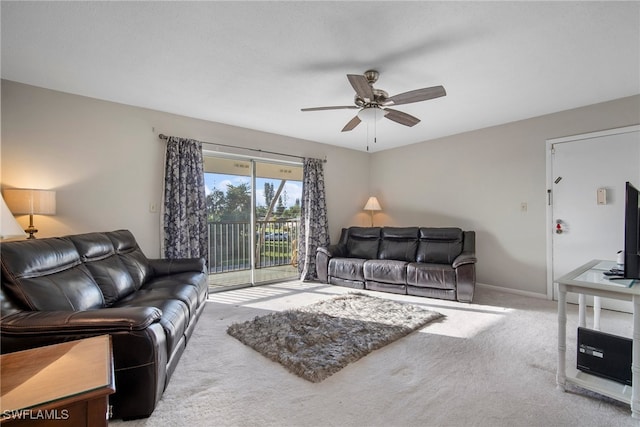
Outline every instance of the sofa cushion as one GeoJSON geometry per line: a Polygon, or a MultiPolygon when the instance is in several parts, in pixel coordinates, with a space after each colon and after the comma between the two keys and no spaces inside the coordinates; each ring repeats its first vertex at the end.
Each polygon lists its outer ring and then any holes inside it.
{"type": "Polygon", "coordinates": [[[416,252],[418,245],[418,227],[384,227],[381,234],[382,238],[379,247],[378,259],[383,259],[406,261],[415,261],[416,252]]]}
{"type": "Polygon", "coordinates": [[[364,264],[364,277],[366,281],[372,281],[396,284],[406,284],[406,270],[407,262],[395,260],[367,260],[364,264]]]}
{"type": "Polygon", "coordinates": [[[381,235],[383,239],[389,239],[412,240],[417,240],[419,236],[419,227],[384,227],[381,231],[381,235]]]}
{"type": "Polygon", "coordinates": [[[454,259],[462,252],[463,242],[463,231],[458,228],[420,228],[418,248],[415,261],[425,263],[447,264],[451,265],[454,259]]]}
{"type": "Polygon", "coordinates": [[[73,243],[68,238],[49,238],[49,239],[8,242],[0,245],[3,283],[14,297],[31,310],[46,311],[62,310],[77,311],[100,308],[104,306],[104,298],[100,289],[85,266],[81,264],[80,256],[73,243]]]}
{"type": "Polygon", "coordinates": [[[134,281],[137,290],[144,284],[150,275],[152,270],[150,266],[149,261],[139,247],[132,233],[127,230],[119,230],[111,232],[105,233],[113,243],[115,251],[123,262],[134,281]]]}
{"type": "Polygon", "coordinates": [[[165,298],[172,299],[177,299],[181,301],[189,308],[190,316],[194,316],[201,302],[199,298],[197,287],[180,280],[180,276],[186,276],[184,273],[175,275],[159,277],[151,279],[140,290],[151,290],[164,293],[165,298]]]}
{"type": "Polygon", "coordinates": [[[425,287],[443,289],[456,289],[456,274],[454,269],[450,265],[423,263],[409,263],[407,266],[407,284],[416,287],[425,287]]]}
{"type": "Polygon", "coordinates": [[[378,239],[374,240],[351,238],[347,244],[347,252],[349,257],[358,258],[371,259],[376,258],[378,250],[379,244],[378,239]]]}
{"type": "Polygon", "coordinates": [[[199,272],[184,272],[180,273],[174,273],[169,276],[157,276],[151,279],[145,284],[144,288],[151,288],[168,286],[172,287],[176,285],[192,287],[195,291],[198,299],[198,304],[205,302],[208,297],[208,283],[206,274],[199,272]]]}
{"type": "Polygon", "coordinates": [[[116,254],[112,241],[103,233],[86,233],[68,237],[74,244],[80,255],[81,259],[90,272],[103,293],[106,306],[110,306],[116,301],[128,295],[136,290],[134,281],[121,260],[116,254]]]}
{"type": "Polygon", "coordinates": [[[347,253],[348,257],[356,258],[373,259],[377,258],[379,246],[380,234],[380,228],[374,227],[350,227],[348,239],[346,243],[347,253]]]}
{"type": "Polygon", "coordinates": [[[381,230],[379,227],[350,227],[348,230],[348,237],[353,237],[363,239],[379,239],[381,230]]]}
{"type": "Polygon", "coordinates": [[[361,258],[333,258],[329,261],[328,272],[329,277],[336,277],[353,281],[364,281],[364,277],[363,266],[366,260],[361,258]]]}

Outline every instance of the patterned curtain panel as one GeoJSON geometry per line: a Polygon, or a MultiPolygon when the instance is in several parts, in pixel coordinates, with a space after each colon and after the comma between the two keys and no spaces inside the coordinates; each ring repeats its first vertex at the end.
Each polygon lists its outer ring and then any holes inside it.
{"type": "Polygon", "coordinates": [[[202,257],[207,258],[208,250],[205,195],[202,148],[202,142],[189,139],[174,137],[169,137],[167,143],[165,171],[163,241],[165,257],[169,259],[202,257]]]}
{"type": "Polygon", "coordinates": [[[303,182],[301,212],[301,224],[299,237],[298,260],[298,270],[302,280],[311,280],[317,277],[315,263],[316,249],[321,246],[329,245],[329,238],[326,205],[323,165],[323,161],[318,159],[309,159],[305,158],[303,168],[303,182]]]}

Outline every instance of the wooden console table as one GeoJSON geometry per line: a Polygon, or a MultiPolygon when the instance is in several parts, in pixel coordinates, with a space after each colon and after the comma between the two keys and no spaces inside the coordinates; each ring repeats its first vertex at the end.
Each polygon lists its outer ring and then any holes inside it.
{"type": "Polygon", "coordinates": [[[1,376],[0,393],[0,421],[8,426],[108,426],[108,396],[115,392],[111,339],[109,335],[95,337],[5,354],[0,357],[1,376]]]}
{"type": "MultiPolygon", "coordinates": [[[[611,261],[594,260],[555,280],[558,284],[558,349],[557,384],[560,389],[564,390],[567,382],[626,403],[630,405],[633,418],[640,418],[640,285],[633,280],[611,281],[603,273],[616,265],[611,261]],[[625,385],[580,371],[573,367],[567,368],[566,363],[566,292],[580,293],[579,321],[581,327],[585,324],[585,300],[583,295],[591,295],[597,297],[604,297],[633,302],[633,328],[632,373],[632,387],[625,385]]],[[[599,308],[595,314],[599,316],[599,308]]]]}

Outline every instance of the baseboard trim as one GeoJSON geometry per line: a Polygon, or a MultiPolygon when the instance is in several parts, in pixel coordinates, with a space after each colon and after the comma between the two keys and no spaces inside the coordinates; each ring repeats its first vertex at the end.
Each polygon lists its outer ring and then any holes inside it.
{"type": "Polygon", "coordinates": [[[485,288],[493,290],[519,295],[528,297],[547,300],[548,299],[546,294],[542,294],[533,292],[520,290],[509,288],[492,285],[481,283],[476,282],[476,286],[481,288],[485,288]]]}

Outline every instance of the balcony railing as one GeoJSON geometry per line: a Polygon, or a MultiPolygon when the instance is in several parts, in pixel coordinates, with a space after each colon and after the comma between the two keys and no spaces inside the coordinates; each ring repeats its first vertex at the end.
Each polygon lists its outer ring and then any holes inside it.
{"type": "Polygon", "coordinates": [[[209,274],[223,273],[250,269],[251,251],[255,251],[256,268],[261,268],[292,264],[296,262],[294,253],[297,246],[299,231],[299,219],[285,220],[257,221],[255,232],[255,248],[252,248],[250,240],[251,232],[251,224],[247,222],[208,222],[209,244],[209,274]]]}

